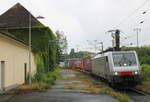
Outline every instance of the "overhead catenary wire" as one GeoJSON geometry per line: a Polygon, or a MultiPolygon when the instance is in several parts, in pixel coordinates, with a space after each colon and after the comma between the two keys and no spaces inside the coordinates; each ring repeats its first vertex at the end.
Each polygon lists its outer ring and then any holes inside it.
{"type": "Polygon", "coordinates": [[[129,15],[122,20],[115,28],[117,28],[123,23],[127,20],[132,16],[135,14],[147,4],[150,0],[146,0],[138,7],[129,15]]]}
{"type": "Polygon", "coordinates": [[[124,37],[126,35],[123,31],[120,32],[123,34],[120,34],[121,43],[120,41],[122,47],[123,46],[132,46],[136,44],[132,41],[132,42],[127,41],[130,39],[136,37],[136,34],[132,34],[134,35],[124,37]],[[125,34],[124,35],[124,36],[121,36],[121,35],[125,34]]]}
{"type": "Polygon", "coordinates": [[[123,39],[127,39],[132,38],[136,36],[136,34],[131,35],[130,33],[131,36],[127,36],[127,34],[122,31],[121,32],[122,34],[120,35],[124,34],[124,35],[123,39]]]}
{"type": "MultiPolygon", "coordinates": [[[[129,24],[133,26],[133,24],[134,24],[134,28],[136,28],[137,27],[138,28],[138,26],[141,26],[141,24],[143,24],[145,22],[145,20],[143,20],[143,18],[142,19],[143,15],[147,15],[148,13],[147,13],[148,11],[147,9],[146,10],[143,10],[143,8],[145,9],[145,6],[147,7],[148,5],[146,5],[150,0],[146,0],[138,7],[131,14],[122,20],[114,29],[118,28],[123,23],[125,22],[126,23],[128,19],[132,19],[133,17],[132,16],[134,16],[134,19],[136,19],[136,21],[134,20],[134,23],[133,23],[133,20],[132,23],[130,22],[131,24],[129,24]],[[133,15],[137,14],[136,17],[133,15]],[[143,10],[143,12],[141,10],[143,10]],[[134,23],[136,23],[135,25],[134,23]],[[140,13],[140,16],[139,13],[140,13]],[[143,14],[141,15],[141,14],[143,14]],[[139,18],[137,19],[137,18],[139,18]],[[140,11],[140,12],[139,11],[140,11]],[[139,12],[139,13],[138,12],[139,12]],[[132,17],[132,18],[131,17],[132,17]]],[[[123,42],[127,41],[129,39],[134,37],[136,37],[135,34],[131,36],[128,36],[124,32],[122,32],[123,34],[120,34],[121,39],[123,40],[123,42]]],[[[149,7],[148,7],[149,8],[149,7]]],[[[131,28],[131,27],[130,27],[131,28]]]]}

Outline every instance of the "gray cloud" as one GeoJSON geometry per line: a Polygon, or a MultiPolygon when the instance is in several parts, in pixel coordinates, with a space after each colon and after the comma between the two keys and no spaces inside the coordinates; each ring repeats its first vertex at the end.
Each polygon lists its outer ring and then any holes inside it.
{"type": "Polygon", "coordinates": [[[132,16],[128,17],[134,10],[144,2],[143,0],[1,0],[0,3],[1,9],[3,13],[5,11],[12,6],[17,2],[19,2],[22,4],[36,16],[41,15],[45,17],[45,19],[40,21],[47,25],[55,31],[58,29],[64,31],[68,38],[70,48],[72,47],[76,47],[76,45],[81,45],[80,49],[82,49],[89,46],[85,40],[89,40],[93,41],[94,40],[103,41],[106,49],[109,46],[111,46],[111,41],[110,43],[111,38],[110,34],[108,34],[104,33],[108,30],[112,29],[118,25],[121,21],[121,23],[117,28],[122,30],[122,31],[126,33],[121,35],[122,39],[125,37],[132,36],[122,43],[125,45],[131,42],[136,43],[135,31],[134,33],[133,29],[136,27],[140,27],[142,30],[140,36],[140,45],[149,44],[150,42],[149,35],[148,35],[150,31],[149,28],[149,21],[148,21],[150,16],[148,12],[148,14],[143,16],[141,13],[142,11],[146,10],[150,11],[148,8],[150,4],[150,3],[148,3],[140,10],[132,16]],[[139,22],[144,19],[146,21],[141,25],[139,25],[139,22]]]}

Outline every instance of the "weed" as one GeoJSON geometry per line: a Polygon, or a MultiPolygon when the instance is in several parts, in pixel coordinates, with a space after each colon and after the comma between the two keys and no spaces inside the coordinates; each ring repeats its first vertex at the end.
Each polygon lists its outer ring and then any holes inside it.
{"type": "Polygon", "coordinates": [[[104,82],[98,81],[100,82],[94,82],[93,84],[99,87],[100,91],[99,89],[100,93],[108,94],[114,97],[120,101],[121,102],[130,102],[130,98],[128,97],[129,96],[123,93],[118,92],[114,90],[106,84],[104,82]]]}
{"type": "Polygon", "coordinates": [[[141,76],[142,80],[146,81],[150,81],[150,65],[144,64],[141,66],[141,76]]]}
{"type": "Polygon", "coordinates": [[[135,87],[143,91],[150,93],[150,81],[144,81],[140,84],[136,86],[138,87],[135,87]]]}

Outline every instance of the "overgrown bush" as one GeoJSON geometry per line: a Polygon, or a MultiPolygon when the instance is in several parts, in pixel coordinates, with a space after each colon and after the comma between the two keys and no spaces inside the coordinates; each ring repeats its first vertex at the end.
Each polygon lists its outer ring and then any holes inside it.
{"type": "Polygon", "coordinates": [[[150,55],[148,56],[141,56],[140,59],[140,63],[143,64],[149,64],[150,66],[150,55]]]}
{"type": "Polygon", "coordinates": [[[143,64],[141,67],[141,76],[142,80],[146,81],[150,81],[150,65],[146,64],[143,64]]]}
{"type": "Polygon", "coordinates": [[[35,62],[37,66],[37,71],[35,75],[33,76],[32,81],[33,82],[32,86],[33,90],[34,88],[37,89],[45,89],[50,88],[50,86],[54,84],[55,80],[59,78],[60,77],[59,68],[57,67],[53,67],[53,70],[50,70],[50,72],[48,72],[48,68],[47,67],[49,66],[45,66],[44,63],[44,58],[42,53],[38,53],[34,54],[34,56],[35,62]]]}
{"type": "Polygon", "coordinates": [[[50,86],[55,84],[55,80],[59,78],[60,78],[61,75],[60,74],[58,70],[60,69],[56,68],[55,70],[47,73],[39,72],[35,74],[35,77],[34,75],[32,82],[33,80],[33,84],[34,83],[32,88],[42,89],[46,89],[52,87],[50,86]]]}

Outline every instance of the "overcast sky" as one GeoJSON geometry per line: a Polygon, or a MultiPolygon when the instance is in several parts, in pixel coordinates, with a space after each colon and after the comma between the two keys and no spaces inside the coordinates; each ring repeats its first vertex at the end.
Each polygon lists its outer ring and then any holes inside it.
{"type": "MultiPolygon", "coordinates": [[[[104,42],[104,48],[110,47],[112,46],[111,42],[112,38],[111,39],[111,34],[105,32],[109,31],[107,30],[116,29],[120,29],[120,30],[125,33],[121,33],[121,39],[122,45],[128,45],[129,43],[133,43],[135,47],[136,43],[136,32],[133,31],[133,29],[138,27],[141,28],[141,32],[139,34],[139,42],[140,46],[142,45],[146,45],[150,44],[150,34],[149,36],[150,28],[149,30],[150,22],[150,4],[149,0],[0,0],[0,14],[4,13],[7,10],[18,2],[20,3],[27,9],[35,16],[36,16],[40,15],[45,17],[45,19],[41,20],[40,21],[51,28],[55,33],[56,30],[60,30],[64,31],[64,32],[67,37],[69,45],[69,49],[74,47],[76,50],[78,45],[79,50],[90,50],[91,46],[89,45],[88,44],[87,40],[89,40],[93,44],[95,39],[99,42],[104,42]],[[143,11],[147,11],[147,13],[143,15],[142,13],[143,11]],[[143,24],[138,23],[144,20],[143,24]],[[125,40],[124,39],[125,37],[129,38],[125,40]],[[140,9],[136,10],[139,6],[140,9]],[[148,1],[144,4],[142,4],[146,1],[148,1]]],[[[98,48],[98,44],[97,42],[97,46],[98,48]]],[[[94,47],[92,50],[94,51],[94,47]]]]}

